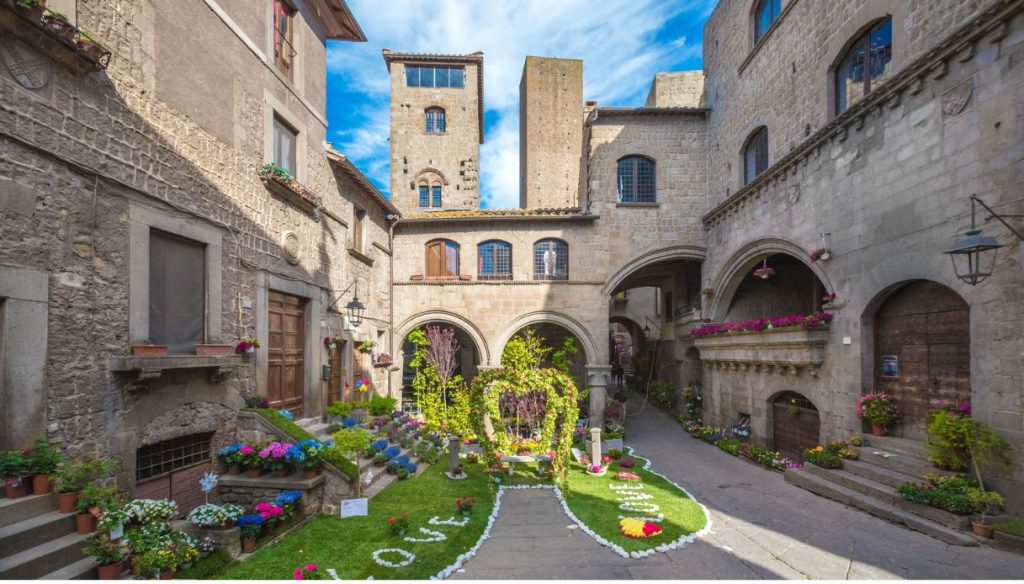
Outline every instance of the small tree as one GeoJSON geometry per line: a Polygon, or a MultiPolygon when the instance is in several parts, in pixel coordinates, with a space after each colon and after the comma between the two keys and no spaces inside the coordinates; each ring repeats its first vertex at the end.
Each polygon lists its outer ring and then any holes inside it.
{"type": "Polygon", "coordinates": [[[545,339],[537,334],[534,329],[526,329],[509,340],[502,352],[501,363],[503,368],[521,372],[539,369],[553,350],[545,345],[545,339]]]}

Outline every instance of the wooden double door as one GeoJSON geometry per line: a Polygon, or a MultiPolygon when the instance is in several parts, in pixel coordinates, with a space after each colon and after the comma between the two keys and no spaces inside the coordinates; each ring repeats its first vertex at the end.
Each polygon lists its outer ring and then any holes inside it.
{"type": "Polygon", "coordinates": [[[804,449],[813,448],[820,443],[820,416],[818,410],[803,396],[794,392],[786,392],[775,400],[772,406],[773,412],[773,448],[784,456],[793,460],[802,460],[804,449]]]}
{"type": "Polygon", "coordinates": [[[267,400],[272,408],[289,410],[298,418],[303,416],[305,377],[305,353],[307,342],[305,337],[306,299],[277,292],[270,292],[268,300],[268,345],[267,349],[268,367],[267,400]]]}
{"type": "Polygon", "coordinates": [[[970,326],[969,307],[963,299],[949,288],[932,281],[917,281],[904,286],[886,299],[876,314],[874,326],[875,354],[875,388],[893,394],[903,414],[902,422],[896,429],[896,433],[908,438],[923,439],[927,438],[927,414],[939,400],[970,399],[970,326]]]}

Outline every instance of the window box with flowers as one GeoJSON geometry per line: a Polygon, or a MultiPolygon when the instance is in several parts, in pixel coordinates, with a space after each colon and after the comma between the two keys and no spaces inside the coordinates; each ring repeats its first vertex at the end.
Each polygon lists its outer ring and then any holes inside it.
{"type": "Polygon", "coordinates": [[[390,366],[393,364],[393,360],[392,356],[388,353],[382,352],[375,356],[374,361],[374,367],[385,368],[390,366]]]}
{"type": "Polygon", "coordinates": [[[822,364],[829,333],[828,325],[832,318],[831,313],[824,312],[810,315],[791,315],[783,317],[763,318],[747,321],[705,325],[691,331],[695,346],[701,353],[702,361],[710,363],[734,363],[761,364],[790,367],[816,367],[822,364]]]}
{"type": "Polygon", "coordinates": [[[82,73],[106,69],[112,53],[89,33],[80,29],[69,22],[65,15],[55,11],[47,9],[45,0],[8,0],[7,4],[13,5],[14,10],[0,13],[0,27],[29,44],[43,49],[47,54],[73,69],[82,73]]]}
{"type": "Polygon", "coordinates": [[[265,187],[272,193],[305,211],[311,211],[321,206],[321,197],[303,185],[286,170],[272,163],[267,163],[260,168],[259,176],[265,187]]]}

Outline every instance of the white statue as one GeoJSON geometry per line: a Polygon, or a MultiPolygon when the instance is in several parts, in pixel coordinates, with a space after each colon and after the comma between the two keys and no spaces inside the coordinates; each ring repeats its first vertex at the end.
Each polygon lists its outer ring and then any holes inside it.
{"type": "Polygon", "coordinates": [[[553,242],[548,242],[547,249],[544,253],[543,259],[544,263],[544,273],[545,277],[554,277],[557,257],[557,253],[555,251],[553,242]]]}

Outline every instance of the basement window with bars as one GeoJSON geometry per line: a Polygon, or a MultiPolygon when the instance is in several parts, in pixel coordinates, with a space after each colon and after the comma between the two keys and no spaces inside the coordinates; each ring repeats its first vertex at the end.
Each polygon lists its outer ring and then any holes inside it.
{"type": "Polygon", "coordinates": [[[136,481],[142,481],[168,474],[174,471],[208,461],[211,456],[211,443],[213,432],[188,435],[139,448],[136,453],[136,481]]]}

